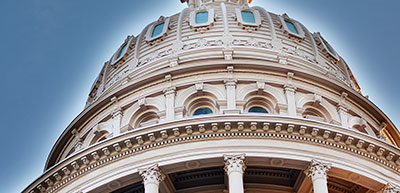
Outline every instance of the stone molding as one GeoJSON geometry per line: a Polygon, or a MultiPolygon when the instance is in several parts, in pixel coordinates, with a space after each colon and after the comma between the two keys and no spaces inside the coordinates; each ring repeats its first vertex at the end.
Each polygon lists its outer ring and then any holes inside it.
{"type": "Polygon", "coordinates": [[[245,172],[246,166],[244,162],[245,158],[245,154],[240,154],[236,155],[224,155],[224,159],[225,165],[224,169],[228,175],[233,172],[238,172],[242,174],[243,174],[244,170],[245,172]]]}
{"type": "Polygon", "coordinates": [[[193,119],[189,121],[184,120],[175,122],[170,126],[166,124],[144,128],[139,131],[129,132],[109,140],[100,143],[66,159],[58,164],[48,171],[28,188],[23,192],[29,192],[33,190],[39,190],[39,185],[46,188],[49,193],[56,192],[61,188],[82,176],[88,174],[92,171],[118,160],[126,158],[145,151],[181,143],[188,143],[192,141],[211,140],[250,138],[259,139],[276,139],[286,141],[293,141],[315,145],[338,150],[361,157],[383,167],[396,172],[400,174],[400,150],[365,134],[355,131],[349,130],[330,124],[324,124],[318,125],[314,122],[294,118],[278,116],[263,116],[256,120],[257,116],[235,116],[227,115],[225,116],[215,116],[212,123],[205,118],[193,119]],[[107,147],[110,152],[106,154],[101,150],[107,147]],[[263,126],[267,125],[272,128],[279,128],[265,130],[263,126]],[[50,185],[46,182],[47,178],[54,182],[50,185]],[[224,125],[229,121],[229,131],[224,125]],[[179,132],[180,128],[187,132],[179,132]],[[331,135],[325,135],[328,131],[331,135]],[[189,130],[186,128],[190,126],[189,130]]]}

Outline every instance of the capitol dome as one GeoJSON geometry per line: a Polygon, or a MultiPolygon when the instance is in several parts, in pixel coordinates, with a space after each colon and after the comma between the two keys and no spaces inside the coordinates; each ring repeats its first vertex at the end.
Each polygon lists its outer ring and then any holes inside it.
{"type": "Polygon", "coordinates": [[[224,192],[237,193],[310,193],[345,193],[400,192],[400,134],[394,125],[384,113],[361,93],[361,89],[346,62],[320,33],[310,31],[300,22],[286,14],[273,14],[261,7],[252,7],[247,0],[180,0],[189,6],[173,16],[163,16],[144,27],[140,34],[128,36],[103,67],[90,91],[85,108],[64,131],[54,146],[48,158],[43,174],[23,191],[27,193],[52,192],[85,193],[220,193],[224,192]]]}

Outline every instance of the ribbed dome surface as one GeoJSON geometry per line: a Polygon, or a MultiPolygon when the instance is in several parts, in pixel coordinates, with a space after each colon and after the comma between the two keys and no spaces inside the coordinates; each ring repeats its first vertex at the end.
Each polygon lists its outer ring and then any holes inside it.
{"type": "Polygon", "coordinates": [[[102,71],[94,84],[87,103],[89,105],[106,93],[118,90],[119,86],[130,79],[137,79],[146,74],[194,61],[209,60],[221,60],[252,59],[256,61],[265,61],[274,62],[281,67],[289,69],[300,68],[310,72],[328,76],[334,82],[338,81],[346,86],[359,91],[359,87],[346,63],[320,34],[310,32],[298,21],[285,14],[281,15],[271,13],[260,7],[251,7],[245,2],[226,1],[226,16],[224,16],[220,4],[224,1],[206,2],[198,6],[194,4],[191,8],[185,9],[180,13],[167,17],[160,17],[160,20],[146,26],[141,33],[136,36],[129,36],[108,62],[104,66],[102,71]],[[214,16],[208,25],[198,26],[190,21],[192,12],[196,12],[213,9],[214,16]],[[154,40],[149,40],[148,35],[152,33],[153,28],[159,21],[163,21],[167,18],[169,22],[165,34],[154,40]],[[247,25],[242,22],[241,15],[236,14],[236,9],[252,11],[255,18],[254,24],[247,25]],[[298,34],[292,32],[293,28],[298,34]]]}

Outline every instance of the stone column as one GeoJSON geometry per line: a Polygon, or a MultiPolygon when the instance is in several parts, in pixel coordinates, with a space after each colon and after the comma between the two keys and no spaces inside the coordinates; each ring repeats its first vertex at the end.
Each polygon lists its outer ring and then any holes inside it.
{"type": "Polygon", "coordinates": [[[316,160],[312,160],[311,163],[305,172],[307,176],[311,178],[313,185],[314,193],[328,193],[327,178],[327,173],[330,169],[331,168],[331,164],[321,162],[316,160]]]}
{"type": "Polygon", "coordinates": [[[400,191],[400,187],[394,185],[390,183],[388,184],[387,184],[383,192],[384,193],[399,193],[400,191]]]}
{"type": "Polygon", "coordinates": [[[175,117],[175,87],[171,87],[164,90],[165,100],[166,116],[166,120],[173,120],[175,117]]]}
{"type": "Polygon", "coordinates": [[[143,169],[139,169],[139,173],[142,178],[143,178],[143,182],[145,190],[145,193],[158,193],[159,191],[159,185],[160,183],[164,178],[165,177],[161,172],[157,164],[147,168],[143,169]]]}
{"type": "Polygon", "coordinates": [[[244,154],[241,154],[237,155],[224,155],[225,167],[225,172],[227,173],[229,181],[229,193],[244,193],[243,176],[244,171],[246,167],[244,163],[245,156],[244,154]]]}

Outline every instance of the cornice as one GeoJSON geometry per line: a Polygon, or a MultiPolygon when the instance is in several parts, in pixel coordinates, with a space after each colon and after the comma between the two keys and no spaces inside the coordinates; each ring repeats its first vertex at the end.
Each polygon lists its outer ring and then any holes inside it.
{"type": "Polygon", "coordinates": [[[45,190],[50,193],[56,192],[68,184],[82,176],[87,174],[99,168],[142,152],[149,151],[177,144],[194,142],[199,141],[233,139],[270,139],[305,143],[336,150],[349,154],[360,157],[394,172],[400,174],[400,149],[363,133],[326,123],[297,118],[282,116],[267,115],[263,116],[245,115],[215,115],[203,117],[184,119],[167,123],[163,123],[133,131],[128,132],[124,134],[92,146],[79,152],[60,162],[46,172],[23,192],[37,192],[41,190],[45,190]]]}

